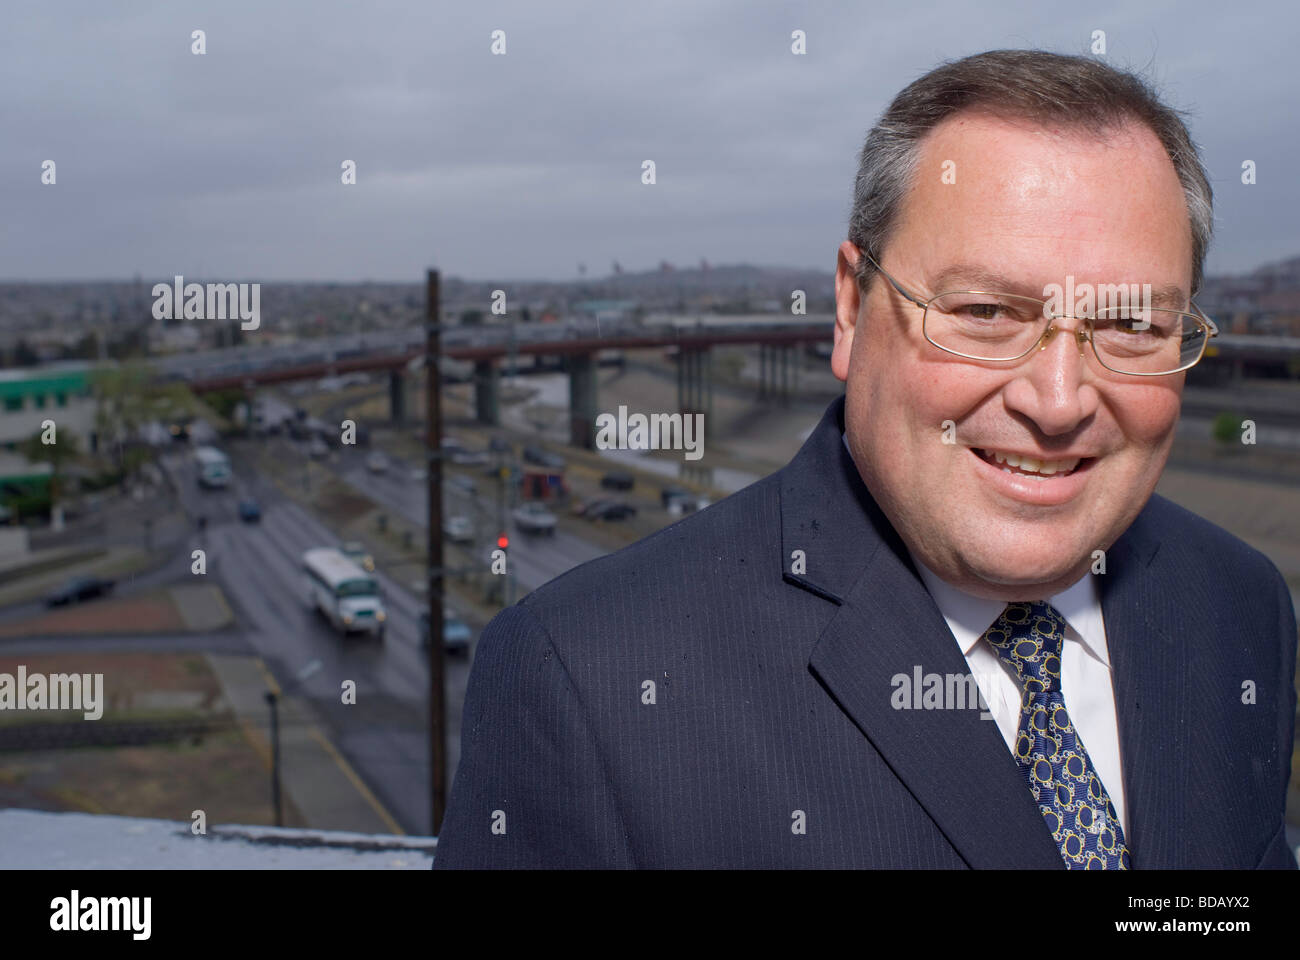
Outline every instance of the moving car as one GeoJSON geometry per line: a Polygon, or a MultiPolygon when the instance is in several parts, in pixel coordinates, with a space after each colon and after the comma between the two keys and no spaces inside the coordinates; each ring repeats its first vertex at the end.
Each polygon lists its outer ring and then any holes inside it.
{"type": "Polygon", "coordinates": [[[115,581],[92,576],[83,576],[70,579],[59,589],[46,597],[46,605],[51,606],[66,605],[105,595],[111,591],[115,581]]]}
{"type": "Polygon", "coordinates": [[[256,500],[250,499],[240,500],[238,507],[238,511],[241,521],[246,522],[258,522],[261,518],[261,511],[260,506],[256,500]]]}
{"type": "Polygon", "coordinates": [[[226,454],[212,446],[201,446],[195,450],[194,455],[198,484],[206,488],[223,488],[228,486],[231,475],[231,464],[226,454]]]}
{"type": "Polygon", "coordinates": [[[373,557],[365,547],[359,541],[347,541],[342,546],[339,551],[367,572],[373,572],[375,568],[373,557]]]}
{"type": "MultiPolygon", "coordinates": [[[[468,624],[449,608],[444,608],[443,645],[446,652],[459,655],[468,653],[473,634],[468,624]]],[[[419,619],[422,646],[429,646],[430,628],[428,611],[420,612],[419,619]]]]}
{"type": "Polygon", "coordinates": [[[464,515],[457,514],[446,517],[443,523],[443,532],[445,537],[455,543],[472,543],[474,539],[474,528],[471,519],[464,515]]]}
{"type": "Polygon", "coordinates": [[[554,514],[538,502],[527,502],[511,512],[516,525],[521,532],[554,535],[558,520],[554,514]]]}

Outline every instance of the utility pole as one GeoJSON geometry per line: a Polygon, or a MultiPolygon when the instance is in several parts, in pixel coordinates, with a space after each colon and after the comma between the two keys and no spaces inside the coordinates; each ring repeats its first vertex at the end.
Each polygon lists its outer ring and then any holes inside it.
{"type": "Polygon", "coordinates": [[[438,270],[427,270],[427,299],[425,364],[426,382],[426,449],[428,506],[427,589],[429,609],[429,673],[431,820],[431,835],[437,836],[440,831],[446,804],[446,715],[444,677],[443,611],[444,567],[442,531],[442,491],[440,337],[441,321],[438,270]]]}

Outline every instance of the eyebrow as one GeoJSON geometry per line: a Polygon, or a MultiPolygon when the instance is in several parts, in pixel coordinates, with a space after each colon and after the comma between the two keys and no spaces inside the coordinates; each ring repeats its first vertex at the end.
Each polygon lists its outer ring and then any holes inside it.
{"type": "MultiPolygon", "coordinates": [[[[935,296],[943,293],[968,290],[1017,294],[1041,300],[1043,296],[1042,288],[1015,281],[1001,274],[978,265],[970,264],[954,264],[942,269],[929,280],[930,295],[935,296]]],[[[1189,301],[1187,294],[1175,283],[1152,289],[1151,306],[1179,310],[1185,309],[1189,301]]],[[[1082,287],[1082,282],[1076,281],[1076,287],[1082,287]]]]}
{"type": "Polygon", "coordinates": [[[955,264],[944,268],[930,278],[929,285],[932,295],[965,290],[979,290],[993,292],[1017,293],[1037,299],[1041,299],[1042,295],[1041,287],[1032,287],[1012,280],[1003,275],[974,264],[955,264]]]}
{"type": "Polygon", "coordinates": [[[1179,286],[1171,284],[1153,290],[1151,300],[1152,306],[1178,310],[1186,309],[1190,299],[1179,286]]]}

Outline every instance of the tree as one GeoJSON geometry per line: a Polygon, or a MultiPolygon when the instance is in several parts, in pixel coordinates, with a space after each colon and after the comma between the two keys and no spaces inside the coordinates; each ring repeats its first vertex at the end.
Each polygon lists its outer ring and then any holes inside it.
{"type": "Polygon", "coordinates": [[[49,490],[50,497],[51,525],[57,529],[61,526],[61,513],[59,503],[61,491],[60,482],[66,465],[77,457],[79,450],[78,437],[67,429],[60,431],[56,429],[52,442],[45,443],[45,430],[39,430],[23,442],[20,451],[29,462],[50,464],[51,469],[49,490]]]}
{"type": "Polygon", "coordinates": [[[193,416],[194,399],[188,388],[182,383],[158,383],[148,365],[138,360],[130,360],[117,365],[98,368],[91,374],[91,388],[97,402],[95,420],[97,433],[103,448],[111,450],[115,470],[121,474],[123,489],[129,476],[135,472],[144,460],[139,457],[126,458],[123,447],[138,438],[141,428],[151,421],[165,422],[193,416]]]}
{"type": "Polygon", "coordinates": [[[1240,444],[1243,416],[1235,412],[1224,411],[1218,414],[1213,420],[1211,426],[1211,432],[1213,439],[1221,445],[1231,448],[1232,444],[1240,444]]]}

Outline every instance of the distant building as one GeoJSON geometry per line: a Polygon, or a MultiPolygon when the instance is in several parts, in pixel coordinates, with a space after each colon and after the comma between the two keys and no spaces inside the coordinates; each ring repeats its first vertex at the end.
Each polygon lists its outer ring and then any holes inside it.
{"type": "Polygon", "coordinates": [[[594,320],[598,322],[615,322],[630,318],[635,312],[639,304],[636,300],[594,299],[575,302],[571,308],[571,315],[577,318],[584,318],[594,320]]]}
{"type": "Polygon", "coordinates": [[[48,477],[49,469],[46,464],[30,464],[18,454],[18,448],[31,436],[41,431],[43,420],[54,420],[59,436],[69,433],[79,436],[84,448],[88,446],[94,429],[96,405],[90,387],[90,363],[68,362],[37,367],[0,370],[0,450],[9,452],[3,459],[4,476],[0,476],[1,484],[21,483],[25,480],[42,481],[48,477]]]}

